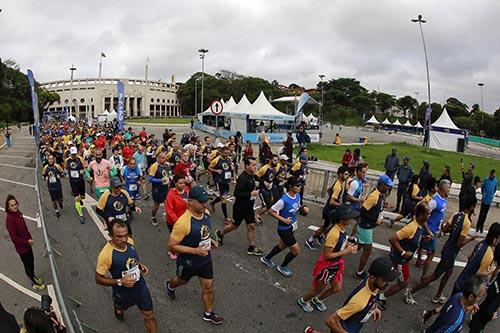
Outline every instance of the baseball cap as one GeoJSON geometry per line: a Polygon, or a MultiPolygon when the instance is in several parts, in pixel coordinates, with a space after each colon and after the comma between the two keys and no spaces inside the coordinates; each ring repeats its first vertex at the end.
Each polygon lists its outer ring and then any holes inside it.
{"type": "Polygon", "coordinates": [[[381,175],[379,178],[378,182],[391,187],[394,185],[393,181],[391,180],[389,176],[385,175],[381,175]]]}
{"type": "Polygon", "coordinates": [[[378,277],[388,282],[392,281],[399,277],[400,273],[394,268],[393,264],[388,257],[379,257],[374,260],[371,264],[368,271],[371,276],[378,277]]]}
{"type": "Polygon", "coordinates": [[[70,154],[77,154],[78,152],[77,148],[73,146],[73,147],[70,148],[70,154]]]}
{"type": "Polygon", "coordinates": [[[283,154],[279,156],[279,159],[282,160],[288,160],[288,156],[284,154],[283,154]]]}
{"type": "Polygon", "coordinates": [[[301,186],[301,182],[300,181],[297,177],[293,176],[292,176],[288,178],[287,181],[288,186],[301,186]]]}
{"type": "Polygon", "coordinates": [[[350,204],[344,203],[339,206],[333,211],[334,216],[339,219],[353,219],[359,217],[360,213],[359,211],[353,209],[350,204]]]}
{"type": "Polygon", "coordinates": [[[70,140],[66,143],[70,146],[73,145],[73,141],[70,140]]]}
{"type": "Polygon", "coordinates": [[[217,142],[216,148],[223,148],[224,146],[224,144],[220,142],[218,144],[217,142]]]}
{"type": "Polygon", "coordinates": [[[208,194],[204,188],[200,186],[194,186],[189,192],[189,199],[193,199],[199,201],[200,203],[204,203],[208,201],[210,198],[208,194]]]}
{"type": "Polygon", "coordinates": [[[119,177],[113,176],[115,177],[111,177],[110,182],[111,186],[114,187],[119,187],[123,185],[123,184],[120,179],[119,177]]]}

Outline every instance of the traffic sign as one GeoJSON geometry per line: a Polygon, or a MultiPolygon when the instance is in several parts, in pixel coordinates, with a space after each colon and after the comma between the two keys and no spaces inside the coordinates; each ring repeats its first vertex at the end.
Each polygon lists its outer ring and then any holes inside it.
{"type": "Polygon", "coordinates": [[[212,113],[217,116],[221,114],[223,110],[223,106],[222,102],[218,100],[215,100],[211,102],[210,108],[212,113]]]}

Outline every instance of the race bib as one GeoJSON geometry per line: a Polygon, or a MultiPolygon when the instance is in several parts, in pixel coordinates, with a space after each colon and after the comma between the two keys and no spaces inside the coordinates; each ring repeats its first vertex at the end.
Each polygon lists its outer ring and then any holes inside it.
{"type": "Polygon", "coordinates": [[[75,170],[71,170],[70,173],[70,177],[73,178],[79,178],[80,176],[80,175],[79,171],[75,170]]]}
{"type": "Polygon", "coordinates": [[[137,189],[137,184],[129,184],[129,190],[132,191],[136,191],[137,189]]]}
{"type": "Polygon", "coordinates": [[[49,183],[56,183],[57,182],[57,178],[55,176],[51,176],[50,178],[49,176],[49,183]]]}
{"type": "Polygon", "coordinates": [[[227,180],[231,179],[232,175],[233,174],[229,171],[225,171],[224,174],[224,179],[227,180]]]}
{"type": "Polygon", "coordinates": [[[122,278],[129,276],[134,279],[135,283],[136,282],[140,280],[140,270],[138,265],[135,266],[125,271],[122,271],[122,278]]]}
{"type": "Polygon", "coordinates": [[[117,219],[119,219],[123,221],[126,221],[127,219],[126,213],[122,214],[119,214],[114,217],[117,219]]]}
{"type": "Polygon", "coordinates": [[[296,231],[298,226],[299,225],[295,222],[296,223],[292,223],[292,231],[296,231]]]}
{"type": "Polygon", "coordinates": [[[210,251],[211,247],[211,240],[209,237],[208,239],[200,241],[199,243],[199,247],[201,247],[206,250],[209,251],[210,251]]]}

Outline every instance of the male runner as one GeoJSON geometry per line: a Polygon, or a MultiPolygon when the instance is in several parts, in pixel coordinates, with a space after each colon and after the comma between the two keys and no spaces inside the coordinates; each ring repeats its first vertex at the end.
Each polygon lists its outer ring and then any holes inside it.
{"type": "Polygon", "coordinates": [[[79,216],[80,225],[84,223],[83,208],[83,200],[85,197],[85,190],[84,171],[86,168],[86,164],[82,158],[77,155],[78,152],[76,147],[70,147],[70,157],[66,161],[67,173],[69,177],[69,181],[71,189],[75,202],[75,208],[79,216]]]}
{"type": "Polygon", "coordinates": [[[55,157],[51,153],[48,157],[48,164],[43,168],[42,172],[42,176],[47,182],[49,192],[55,213],[56,218],[59,219],[60,217],[60,213],[59,208],[63,210],[63,201],[62,186],[60,178],[64,177],[63,170],[60,165],[55,163],[55,157]]]}

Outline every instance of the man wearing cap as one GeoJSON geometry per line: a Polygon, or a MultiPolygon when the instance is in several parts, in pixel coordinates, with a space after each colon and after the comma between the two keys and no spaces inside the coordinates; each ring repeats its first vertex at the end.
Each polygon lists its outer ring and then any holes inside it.
{"type": "Polygon", "coordinates": [[[151,210],[151,222],[152,226],[159,226],[156,218],[156,214],[158,210],[161,203],[164,203],[167,195],[170,181],[171,174],[171,170],[169,166],[166,162],[166,154],[162,152],[157,155],[157,161],[151,165],[148,176],[149,175],[148,179],[152,186],[152,196],[153,202],[151,210]]]}
{"type": "Polygon", "coordinates": [[[393,184],[392,180],[386,174],[379,177],[377,186],[367,197],[360,210],[360,220],[357,231],[358,243],[362,250],[362,254],[359,260],[359,264],[355,276],[361,279],[364,279],[369,275],[363,270],[371,254],[373,239],[373,234],[374,228],[381,224],[383,221],[382,211],[389,205],[386,201],[386,195],[389,189],[392,188],[393,184]]]}
{"type": "Polygon", "coordinates": [[[180,286],[187,284],[192,277],[197,276],[200,280],[202,288],[202,298],[204,310],[202,318],[206,321],[215,324],[222,324],[223,318],[213,311],[214,295],[212,258],[211,255],[211,249],[218,246],[217,242],[210,237],[212,228],[209,214],[207,212],[207,204],[209,196],[205,189],[200,186],[194,186],[189,193],[188,209],[177,221],[174,226],[168,242],[168,248],[178,254],[176,263],[177,267],[176,276],[165,281],[165,287],[166,295],[172,300],[176,299],[175,289],[180,286]]]}
{"type": "Polygon", "coordinates": [[[410,159],[408,156],[404,156],[403,161],[403,165],[400,165],[397,170],[396,175],[398,179],[397,197],[396,206],[393,212],[395,213],[399,213],[400,207],[404,207],[405,203],[405,198],[406,198],[405,194],[408,190],[408,186],[414,173],[413,169],[409,163],[410,159]]]}
{"type": "Polygon", "coordinates": [[[106,224],[107,230],[111,230],[112,226],[111,222],[116,219],[118,219],[126,223],[129,228],[129,234],[132,235],[128,213],[131,211],[135,211],[140,214],[141,212],[140,207],[136,207],[134,202],[128,193],[122,187],[123,185],[119,177],[111,177],[111,189],[106,190],[101,196],[97,202],[96,211],[100,216],[104,218],[106,224]]]}
{"type": "Polygon", "coordinates": [[[83,200],[85,197],[85,190],[84,171],[86,168],[86,164],[82,157],[78,156],[78,149],[74,146],[70,148],[70,156],[65,163],[66,167],[72,194],[75,200],[75,208],[79,216],[80,225],[84,223],[83,208],[83,200]]]}
{"type": "Polygon", "coordinates": [[[56,218],[59,219],[60,217],[60,213],[59,208],[62,209],[63,207],[63,197],[61,179],[64,175],[62,167],[59,164],[55,163],[55,158],[53,154],[49,154],[47,160],[47,165],[45,165],[42,171],[42,177],[47,181],[47,185],[55,213],[56,218]]]}
{"type": "MultiPolygon", "coordinates": [[[[364,324],[372,317],[376,322],[381,319],[381,311],[377,305],[377,300],[379,291],[385,289],[389,282],[393,281],[399,276],[399,272],[394,268],[390,260],[386,257],[379,257],[372,262],[368,271],[367,279],[362,281],[350,294],[345,301],[343,306],[327,318],[326,324],[332,332],[339,333],[355,333],[360,332],[364,324]]],[[[307,333],[320,333],[312,327],[307,327],[304,332],[307,333]]]]}
{"type": "Polygon", "coordinates": [[[323,301],[328,297],[341,291],[342,285],[344,266],[344,261],[343,256],[349,254],[357,252],[357,242],[351,237],[347,237],[346,232],[346,228],[352,221],[360,215],[359,211],[354,210],[349,204],[344,203],[339,206],[333,212],[334,225],[327,234],[323,251],[316,263],[313,270],[313,281],[312,286],[306,294],[297,301],[305,312],[312,312],[313,308],[310,302],[321,312],[326,311],[326,306],[323,301]],[[325,289],[330,283],[330,288],[325,289]]]}

